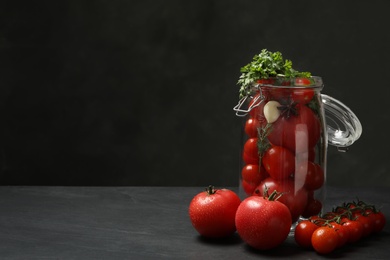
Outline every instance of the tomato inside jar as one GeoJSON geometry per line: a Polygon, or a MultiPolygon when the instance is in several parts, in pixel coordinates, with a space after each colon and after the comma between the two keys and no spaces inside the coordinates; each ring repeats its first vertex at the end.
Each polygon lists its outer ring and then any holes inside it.
{"type": "Polygon", "coordinates": [[[275,190],[281,193],[279,200],[289,208],[294,223],[300,218],[306,218],[319,214],[322,209],[322,203],[325,197],[326,163],[326,140],[324,127],[325,123],[320,91],[323,83],[317,85],[311,81],[296,79],[296,84],[291,86],[287,84],[280,85],[264,84],[255,83],[251,93],[247,99],[247,105],[250,110],[245,117],[242,131],[243,141],[241,149],[240,196],[243,198],[254,195],[263,197],[265,193],[271,193],[275,190]]]}

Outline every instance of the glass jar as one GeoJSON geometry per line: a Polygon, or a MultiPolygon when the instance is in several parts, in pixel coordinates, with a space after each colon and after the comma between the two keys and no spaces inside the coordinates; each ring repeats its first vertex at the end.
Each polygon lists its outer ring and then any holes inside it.
{"type": "Polygon", "coordinates": [[[362,130],[360,122],[351,110],[339,101],[321,93],[323,86],[322,77],[313,77],[309,79],[295,78],[287,80],[279,78],[272,78],[265,80],[260,80],[253,84],[249,95],[242,98],[234,108],[236,115],[243,117],[240,162],[240,180],[239,191],[241,199],[251,195],[263,196],[276,190],[281,196],[278,200],[285,204],[289,209],[294,223],[300,218],[306,218],[320,213],[326,194],[326,179],[327,147],[328,143],[337,146],[340,151],[346,151],[346,148],[360,137],[362,130]]]}

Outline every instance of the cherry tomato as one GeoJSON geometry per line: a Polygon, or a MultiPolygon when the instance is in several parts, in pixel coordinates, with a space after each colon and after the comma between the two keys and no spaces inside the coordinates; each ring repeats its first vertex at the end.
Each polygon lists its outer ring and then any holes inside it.
{"type": "Polygon", "coordinates": [[[227,189],[215,189],[211,186],[204,191],[195,196],[190,203],[189,208],[189,214],[192,225],[202,236],[215,238],[220,237],[225,237],[231,235],[236,231],[235,222],[235,214],[237,209],[241,202],[241,201],[235,192],[227,189]]]}
{"type": "Polygon", "coordinates": [[[276,180],[280,180],[288,178],[295,170],[295,157],[293,153],[287,149],[283,147],[279,146],[273,146],[266,151],[262,159],[262,164],[267,172],[272,178],[276,180]]]}
{"type": "Polygon", "coordinates": [[[243,189],[245,193],[245,194],[249,196],[253,194],[257,187],[258,186],[254,183],[251,183],[245,180],[241,180],[241,184],[243,189]]]}
{"type": "Polygon", "coordinates": [[[357,221],[361,223],[363,228],[362,229],[362,237],[365,237],[369,235],[373,232],[373,226],[371,220],[368,216],[363,215],[360,213],[358,213],[353,215],[357,219],[354,221],[357,221]]]}
{"type": "Polygon", "coordinates": [[[296,102],[303,104],[306,104],[310,102],[313,98],[315,93],[313,89],[309,88],[300,88],[293,90],[291,94],[291,99],[296,102]]]}
{"type": "Polygon", "coordinates": [[[341,218],[341,223],[343,226],[347,228],[349,235],[348,243],[353,243],[361,239],[362,237],[363,231],[363,227],[361,223],[357,221],[351,220],[347,218],[343,218],[342,220],[341,218]]]}
{"type": "Polygon", "coordinates": [[[257,137],[258,133],[257,134],[258,130],[257,130],[260,126],[260,124],[258,120],[254,118],[250,118],[246,121],[245,125],[245,129],[244,127],[245,132],[250,138],[257,137]]]}
{"type": "Polygon", "coordinates": [[[295,228],[294,237],[295,240],[297,244],[303,247],[307,248],[311,248],[312,246],[311,241],[312,235],[317,228],[319,228],[318,226],[309,220],[304,220],[300,222],[299,222],[295,228]]]}
{"type": "Polygon", "coordinates": [[[258,145],[257,146],[258,138],[250,138],[245,142],[243,150],[243,159],[246,164],[259,164],[258,145]]]}
{"type": "Polygon", "coordinates": [[[331,225],[336,231],[339,236],[339,242],[337,246],[338,248],[343,246],[348,242],[349,238],[349,236],[348,229],[344,226],[335,222],[332,222],[331,225]]]}
{"type": "Polygon", "coordinates": [[[310,79],[306,78],[296,78],[295,81],[295,86],[310,86],[312,83],[310,79]]]}
{"type": "Polygon", "coordinates": [[[288,236],[292,222],[290,213],[287,207],[279,201],[270,200],[261,196],[251,196],[242,201],[236,212],[236,217],[235,221],[238,233],[245,242],[254,248],[261,250],[265,250],[273,248],[281,244],[288,236]]]}
{"type": "Polygon", "coordinates": [[[298,166],[297,164],[297,168],[295,172],[295,179],[297,183],[299,183],[303,184],[306,189],[311,190],[316,190],[322,187],[324,183],[325,179],[325,177],[323,169],[317,164],[310,161],[305,161],[307,162],[301,162],[298,166]]]}
{"type": "Polygon", "coordinates": [[[326,254],[330,253],[335,250],[339,243],[339,236],[334,228],[327,226],[322,226],[324,227],[320,227],[313,232],[311,240],[313,248],[319,253],[322,254],[326,254]]]}
{"type": "Polygon", "coordinates": [[[274,122],[272,130],[268,136],[269,141],[276,146],[282,146],[287,148],[295,153],[300,153],[309,152],[315,146],[318,141],[320,137],[321,130],[321,126],[320,122],[318,118],[311,109],[304,105],[300,106],[296,105],[298,116],[292,115],[289,117],[281,116],[274,122]]]}
{"type": "Polygon", "coordinates": [[[261,181],[267,177],[268,175],[265,170],[262,166],[260,167],[256,164],[249,164],[244,166],[241,172],[242,182],[242,184],[243,188],[247,195],[252,195],[257,186],[259,185],[261,181]]]}
{"type": "Polygon", "coordinates": [[[241,172],[242,179],[250,183],[255,183],[258,185],[265,177],[264,169],[261,170],[262,167],[257,166],[259,165],[253,164],[249,164],[244,166],[241,172]]]}
{"type": "Polygon", "coordinates": [[[369,218],[370,216],[373,224],[373,232],[377,233],[383,230],[383,229],[386,224],[386,219],[383,213],[382,212],[378,212],[374,213],[374,212],[369,214],[369,218]]]}

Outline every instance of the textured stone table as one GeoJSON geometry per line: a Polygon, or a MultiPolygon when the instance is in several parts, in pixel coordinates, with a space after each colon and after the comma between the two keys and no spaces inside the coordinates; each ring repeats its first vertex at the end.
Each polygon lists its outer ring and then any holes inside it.
{"type": "MultiPolygon", "coordinates": [[[[260,252],[250,249],[237,235],[222,241],[211,241],[201,238],[192,227],[188,217],[188,205],[193,196],[204,189],[200,187],[70,187],[0,186],[0,259],[162,259],[265,259],[269,258],[288,259],[310,259],[333,258],[356,259],[388,259],[390,252],[390,224],[386,225],[385,230],[380,234],[362,240],[355,244],[339,249],[327,257],[321,256],[312,251],[299,248],[291,237],[275,250],[267,252],[260,252]]],[[[326,208],[330,208],[341,203],[359,198],[380,206],[389,220],[390,217],[390,188],[361,189],[353,188],[346,189],[329,187],[326,208]]]]}

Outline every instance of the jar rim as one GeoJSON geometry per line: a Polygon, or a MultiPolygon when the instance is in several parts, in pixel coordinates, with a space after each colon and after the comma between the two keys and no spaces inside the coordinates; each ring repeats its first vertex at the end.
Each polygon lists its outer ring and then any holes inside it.
{"type": "Polygon", "coordinates": [[[295,89],[309,88],[316,89],[322,89],[324,86],[322,79],[320,76],[312,76],[309,78],[295,77],[291,78],[279,77],[271,77],[267,79],[261,79],[255,82],[253,82],[253,87],[255,88],[264,87],[295,89]],[[306,80],[305,79],[310,81],[308,82],[302,82],[306,80]]]}

